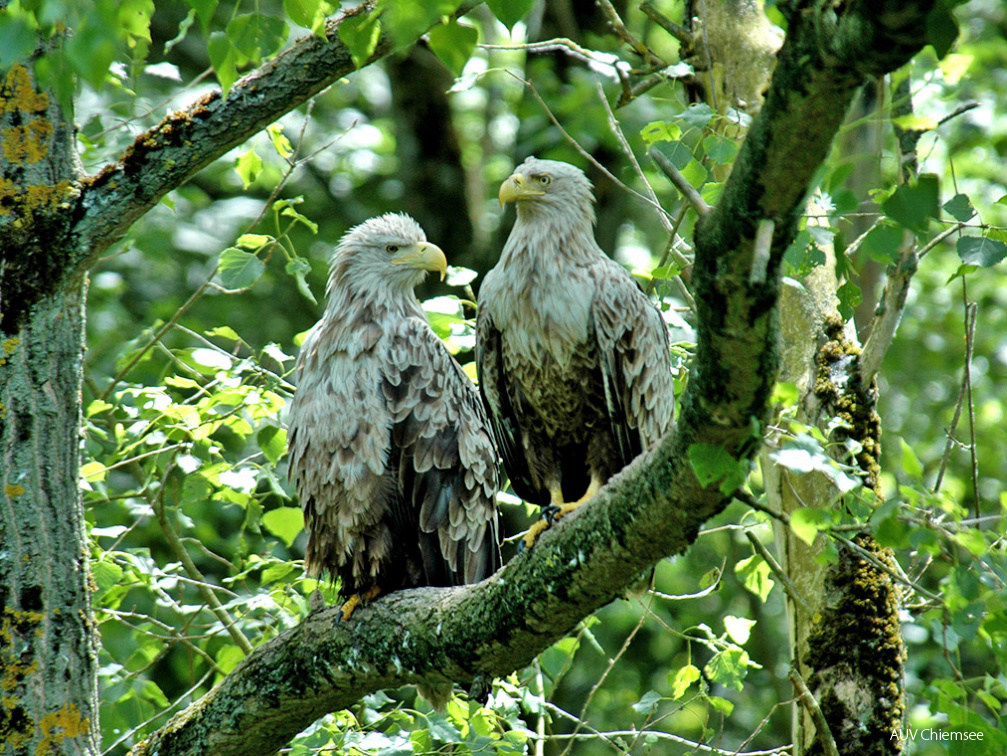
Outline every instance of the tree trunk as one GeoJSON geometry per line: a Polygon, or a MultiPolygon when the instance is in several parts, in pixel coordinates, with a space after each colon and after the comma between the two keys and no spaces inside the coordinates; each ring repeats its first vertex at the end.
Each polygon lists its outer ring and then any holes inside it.
{"type": "Polygon", "coordinates": [[[40,295],[26,312],[21,301],[3,301],[3,353],[0,357],[0,474],[3,490],[0,500],[0,633],[0,754],[98,754],[97,664],[82,506],[78,488],[80,396],[83,355],[84,281],[53,289],[62,249],[58,234],[49,235],[50,225],[78,172],[70,115],[64,114],[53,96],[36,88],[32,72],[18,63],[7,72],[0,97],[0,140],[6,147],[0,159],[0,192],[4,194],[0,215],[3,248],[10,249],[17,243],[31,252],[12,260],[5,255],[0,270],[5,279],[4,291],[32,290],[40,295]]]}
{"type": "MultiPolygon", "coordinates": [[[[810,547],[789,527],[777,525],[776,542],[781,564],[805,604],[801,606],[789,596],[787,603],[793,666],[819,705],[830,732],[822,733],[808,706],[794,706],[794,740],[797,755],[825,753],[824,740],[833,740],[840,754],[884,754],[901,752],[902,741],[889,736],[902,726],[905,701],[903,666],[905,655],[898,616],[897,590],[888,574],[862,556],[865,550],[880,564],[890,565],[891,551],[880,549],[866,533],[854,539],[855,546],[840,544],[838,558],[827,563],[828,537],[820,533],[810,547]]],[[[877,489],[880,422],[875,411],[877,388],[859,385],[859,350],[851,324],[844,325],[837,311],[835,257],[831,248],[826,251],[826,262],[800,282],[786,285],[781,296],[782,343],[780,380],[797,385],[799,392],[797,422],[818,427],[828,436],[828,423],[838,415],[852,426],[844,436],[858,440],[864,450],[855,461],[867,486],[877,489]]],[[[762,462],[767,497],[773,509],[789,517],[802,508],[828,508],[844,505],[840,492],[826,476],[818,472],[796,475],[777,465],[764,452],[762,462]]]]}

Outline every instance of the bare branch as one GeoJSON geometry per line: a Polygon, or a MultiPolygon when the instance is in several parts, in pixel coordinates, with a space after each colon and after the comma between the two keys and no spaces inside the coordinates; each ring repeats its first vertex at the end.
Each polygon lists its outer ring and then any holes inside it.
{"type": "Polygon", "coordinates": [[[713,210],[666,156],[655,147],[651,147],[648,153],[661,170],[700,216],[707,216],[713,210]]]}

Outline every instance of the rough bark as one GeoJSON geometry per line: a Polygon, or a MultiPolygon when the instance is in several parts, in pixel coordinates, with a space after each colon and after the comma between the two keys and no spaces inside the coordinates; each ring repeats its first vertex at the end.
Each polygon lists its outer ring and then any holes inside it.
{"type": "MultiPolygon", "coordinates": [[[[81,370],[83,359],[83,283],[78,281],[35,304],[28,326],[4,341],[0,361],[0,669],[0,753],[98,754],[96,663],[82,509],[77,486],[81,370]]],[[[39,283],[58,266],[58,247],[43,250],[45,225],[12,222],[57,212],[79,170],[72,139],[72,119],[49,93],[37,89],[32,68],[17,64],[4,74],[0,94],[0,217],[4,221],[0,275],[10,275],[11,268],[39,283]],[[41,235],[28,258],[10,259],[10,242],[41,235]]],[[[0,304],[5,324],[13,304],[6,297],[0,304]]]]}

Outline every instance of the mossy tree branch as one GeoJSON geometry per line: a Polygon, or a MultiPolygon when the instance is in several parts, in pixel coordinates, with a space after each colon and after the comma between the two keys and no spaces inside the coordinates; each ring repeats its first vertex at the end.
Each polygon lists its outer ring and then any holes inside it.
{"type": "Polygon", "coordinates": [[[695,477],[688,458],[695,443],[722,446],[744,465],[758,449],[758,430],[777,371],[776,315],[781,257],[793,236],[808,188],[863,77],[896,68],[923,46],[929,2],[834,5],[806,2],[793,9],[789,30],[763,111],[754,123],[718,206],[698,224],[696,244],[696,285],[700,319],[697,357],[677,427],[660,445],[613,479],[594,500],[543,536],[534,548],[479,585],[448,589],[418,589],[388,596],[355,615],[352,622],[337,626],[335,608],[314,613],[300,625],[259,647],[213,691],[138,747],[136,753],[181,754],[247,754],[271,752],[322,714],[349,706],[368,692],[405,683],[459,681],[505,674],[524,665],[595,610],[617,596],[657,560],[683,551],[695,538],[702,523],[727,504],[716,483],[706,488],[695,477]],[[774,228],[768,262],[756,237],[759,228],[774,228]]]}

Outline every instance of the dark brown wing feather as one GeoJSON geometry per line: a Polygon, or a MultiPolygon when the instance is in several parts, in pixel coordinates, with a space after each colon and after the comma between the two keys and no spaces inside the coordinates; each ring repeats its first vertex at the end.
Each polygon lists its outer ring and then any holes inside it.
{"type": "Polygon", "coordinates": [[[521,438],[522,419],[517,414],[510,398],[511,391],[519,390],[518,386],[512,386],[504,371],[501,335],[492,322],[492,316],[488,305],[481,304],[477,312],[476,347],[476,357],[480,392],[506,472],[516,495],[527,502],[543,505],[549,504],[549,494],[535,485],[521,438]]]}

